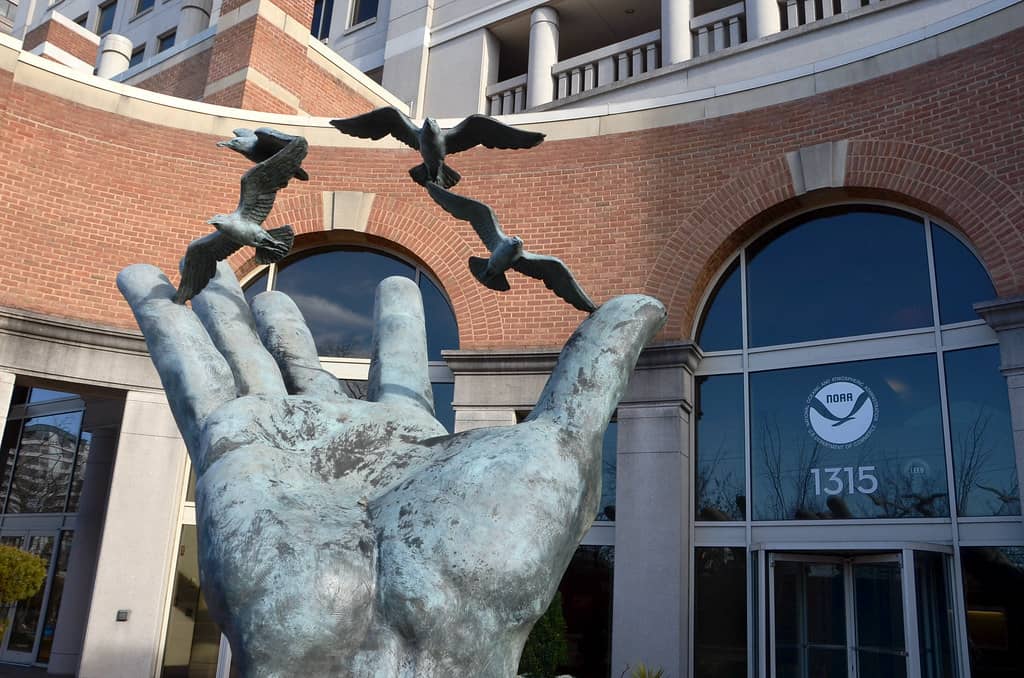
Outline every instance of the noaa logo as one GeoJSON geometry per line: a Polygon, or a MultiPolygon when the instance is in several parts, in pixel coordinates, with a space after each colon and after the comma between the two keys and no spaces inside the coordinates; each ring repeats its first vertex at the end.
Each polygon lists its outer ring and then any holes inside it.
{"type": "Polygon", "coordinates": [[[808,397],[805,412],[805,421],[814,438],[823,445],[837,449],[844,449],[862,443],[874,430],[878,413],[878,402],[873,392],[861,382],[849,377],[835,377],[820,384],[808,397]]]}

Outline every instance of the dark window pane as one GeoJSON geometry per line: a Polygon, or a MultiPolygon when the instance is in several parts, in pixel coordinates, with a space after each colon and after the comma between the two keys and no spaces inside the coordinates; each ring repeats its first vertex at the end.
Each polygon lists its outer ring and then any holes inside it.
{"type": "Polygon", "coordinates": [[[601,501],[595,521],[615,521],[616,499],[617,447],[617,432],[618,426],[616,420],[611,420],[608,425],[603,439],[602,454],[602,482],[601,501]]]}
{"type": "Polygon", "coordinates": [[[200,589],[196,529],[195,525],[183,525],[177,563],[177,569],[169,617],[161,678],[190,678],[215,675],[220,643],[220,630],[212,620],[200,589]]]}
{"type": "Polygon", "coordinates": [[[695,503],[697,520],[745,520],[745,466],[743,400],[743,375],[717,375],[697,378],[695,447],[696,453],[695,503]]]}
{"type": "Polygon", "coordinates": [[[459,336],[454,314],[448,301],[435,284],[426,275],[420,274],[419,285],[423,301],[427,338],[428,360],[435,361],[442,360],[441,351],[445,349],[457,349],[459,345],[459,336]]]}
{"type": "Polygon", "coordinates": [[[747,676],[747,655],[746,631],[747,621],[745,548],[708,548],[700,547],[695,549],[694,678],[719,678],[729,676],[747,676]]]}
{"type": "Polygon", "coordinates": [[[741,289],[741,280],[738,257],[722,277],[717,288],[712,294],[697,334],[697,343],[703,351],[708,352],[742,348],[741,289]]]}
{"type": "Polygon", "coordinates": [[[438,383],[434,382],[432,386],[435,413],[435,417],[445,428],[449,432],[454,431],[454,411],[452,405],[454,387],[454,383],[438,383]]]}
{"type": "Polygon", "coordinates": [[[935,263],[940,320],[942,324],[980,319],[973,309],[973,303],[992,300],[997,296],[991,281],[981,263],[968,248],[957,237],[940,227],[932,226],[932,241],[935,263]]]}
{"type": "Polygon", "coordinates": [[[313,22],[311,28],[312,35],[318,39],[323,39],[329,37],[333,10],[334,0],[315,0],[313,14],[313,22]]]}
{"type": "Polygon", "coordinates": [[[176,32],[172,32],[158,37],[158,53],[165,51],[174,46],[176,39],[176,32]]]}
{"type": "Polygon", "coordinates": [[[40,663],[45,663],[49,661],[55,631],[58,621],[58,614],[66,576],[73,537],[73,532],[63,531],[60,538],[60,544],[48,602],[40,644],[36,659],[40,663]]]}
{"type": "Polygon", "coordinates": [[[152,8],[154,5],[155,0],[138,0],[136,12],[138,14],[152,8]]]}
{"type": "Polygon", "coordinates": [[[1024,602],[1024,547],[1003,547],[961,548],[963,583],[967,616],[968,646],[972,678],[1008,678],[1024,675],[1024,602]]]}
{"type": "MultiPolygon", "coordinates": [[[[856,563],[853,567],[857,646],[869,655],[896,653],[904,664],[905,639],[903,619],[902,590],[900,565],[895,562],[856,563]]],[[[873,676],[885,676],[894,675],[886,671],[867,673],[873,676]]],[[[880,661],[885,665],[885,660],[874,657],[870,661],[880,661]]]]}
{"type": "Polygon", "coordinates": [[[378,0],[357,0],[353,15],[352,25],[355,25],[376,17],[378,9],[378,0]]]}
{"type": "Polygon", "coordinates": [[[114,2],[100,7],[97,24],[97,34],[101,35],[108,32],[112,29],[116,12],[117,3],[114,2]]]}
{"type": "Polygon", "coordinates": [[[604,678],[610,674],[610,652],[614,558],[614,546],[579,546],[559,585],[559,591],[549,610],[533,629],[524,649],[518,673],[539,673],[538,669],[555,668],[554,672],[545,675],[569,674],[577,678],[604,678]],[[561,646],[563,650],[557,653],[538,651],[541,646],[561,646]],[[562,655],[552,668],[544,659],[551,654],[562,655]]]}
{"type": "Polygon", "coordinates": [[[295,258],[279,267],[275,288],[289,295],[300,309],[313,335],[320,356],[370,357],[372,340],[373,308],[377,284],[386,277],[396,275],[413,278],[416,271],[412,266],[395,258],[375,252],[339,249],[295,258]]]}
{"type": "Polygon", "coordinates": [[[130,60],[129,67],[133,67],[142,63],[145,53],[145,47],[140,47],[132,52],[130,60]]]}
{"type": "Polygon", "coordinates": [[[924,327],[933,323],[925,234],[921,219],[887,210],[863,207],[855,209],[827,210],[803,217],[775,231],[750,247],[747,254],[748,321],[750,346],[765,346],[924,327]]]}
{"type": "Polygon", "coordinates": [[[928,517],[948,516],[946,469],[935,355],[923,355],[754,373],[750,377],[751,438],[754,520],[928,517]]]}
{"type": "Polygon", "coordinates": [[[75,461],[67,509],[67,512],[77,512],[80,498],[87,470],[87,464],[90,451],[92,435],[92,432],[82,431],[77,456],[75,461]]]}
{"type": "Polygon", "coordinates": [[[265,268],[261,273],[248,282],[244,290],[244,294],[247,301],[251,306],[254,297],[261,293],[267,291],[268,269],[265,268]]]}
{"type": "MultiPolygon", "coordinates": [[[[45,583],[31,599],[18,601],[12,622],[6,648],[9,651],[28,653],[33,650],[46,587],[45,583]]],[[[29,536],[22,548],[26,551],[42,559],[48,571],[53,551],[55,538],[51,536],[29,536]]]]}
{"type": "Polygon", "coordinates": [[[76,18],[73,22],[80,26],[85,27],[87,22],[88,17],[88,13],[85,13],[76,18]]]}
{"type": "Polygon", "coordinates": [[[26,420],[21,439],[10,491],[10,496],[6,510],[10,513],[36,513],[63,512],[71,478],[82,416],[82,411],[33,418],[26,420]]]}
{"type": "Polygon", "coordinates": [[[920,660],[922,678],[953,678],[953,638],[952,634],[954,613],[949,584],[948,555],[925,551],[914,551],[914,557],[920,660]]]}
{"type": "Polygon", "coordinates": [[[1020,515],[1020,499],[1006,379],[999,371],[1000,357],[997,345],[944,353],[958,512],[962,516],[1020,515]]]}

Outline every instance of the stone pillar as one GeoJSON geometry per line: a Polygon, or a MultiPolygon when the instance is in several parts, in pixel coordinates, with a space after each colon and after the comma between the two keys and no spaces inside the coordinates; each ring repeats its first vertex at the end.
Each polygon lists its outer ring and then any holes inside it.
{"type": "Polygon", "coordinates": [[[209,27],[213,0],[184,0],[181,9],[179,23],[176,32],[176,44],[181,44],[209,27]]]}
{"type": "Polygon", "coordinates": [[[56,629],[48,669],[49,674],[73,675],[77,673],[93,590],[97,562],[110,485],[110,480],[118,438],[116,425],[92,430],[84,480],[79,502],[71,551],[58,616],[59,623],[56,629]]]}
{"type": "Polygon", "coordinates": [[[5,427],[7,417],[11,403],[16,378],[14,374],[9,372],[0,372],[0,433],[5,427]]]}
{"type": "Polygon", "coordinates": [[[693,15],[692,6],[692,0],[661,0],[661,38],[662,62],[663,66],[688,60],[692,57],[692,39],[690,29],[690,21],[693,15]]]}
{"type": "Polygon", "coordinates": [[[179,525],[186,458],[186,451],[163,393],[129,391],[127,395],[115,459],[86,631],[82,651],[79,678],[108,678],[114,676],[156,676],[164,621],[167,616],[167,591],[174,562],[173,548],[179,525]],[[128,610],[127,621],[117,621],[118,610],[128,610]]]}
{"type": "Polygon", "coordinates": [[[103,37],[100,43],[96,65],[96,75],[105,78],[110,78],[126,70],[129,66],[133,45],[130,39],[121,35],[110,33],[103,37]]]}
{"type": "Polygon", "coordinates": [[[700,353],[690,344],[650,349],[641,356],[640,368],[634,373],[628,393],[618,409],[617,489],[612,648],[612,676],[618,676],[639,661],[664,669],[667,676],[686,676],[689,664],[689,587],[691,496],[690,414],[692,405],[693,371],[700,353]]]}
{"type": "Polygon", "coordinates": [[[532,11],[529,44],[526,103],[528,109],[550,102],[554,99],[554,87],[552,68],[558,61],[559,27],[559,19],[557,11],[549,7],[540,7],[532,11]]]}
{"type": "MultiPolygon", "coordinates": [[[[426,111],[424,101],[427,72],[430,32],[433,18],[434,0],[392,0],[389,13],[382,80],[382,85],[400,99],[408,103],[411,117],[420,117],[431,112],[426,111]]],[[[336,5],[337,12],[343,5],[336,5]]]]}
{"type": "Polygon", "coordinates": [[[997,333],[1000,348],[1001,370],[1007,380],[1011,419],[1011,423],[1013,431],[1017,473],[1018,480],[1024,479],[1024,296],[976,303],[973,308],[997,333]]]}
{"type": "Polygon", "coordinates": [[[781,28],[779,6],[777,0],[745,0],[745,9],[747,33],[747,41],[749,42],[765,36],[779,32],[781,28]]]}

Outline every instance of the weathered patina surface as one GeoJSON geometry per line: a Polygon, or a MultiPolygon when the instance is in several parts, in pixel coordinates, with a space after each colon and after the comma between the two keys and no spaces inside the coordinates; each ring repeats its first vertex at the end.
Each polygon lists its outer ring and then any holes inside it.
{"type": "Polygon", "coordinates": [[[388,278],[378,287],[368,402],[345,398],[336,379],[320,369],[313,341],[295,305],[281,292],[258,295],[251,311],[229,268],[221,263],[217,275],[189,308],[173,303],[174,289],[158,269],[141,265],[124,269],[117,280],[141,327],[197,472],[197,518],[203,591],[216,621],[227,635],[243,677],[513,677],[530,628],[546,608],[600,501],[602,435],[643,347],[665,322],[665,308],[649,296],[622,296],[606,302],[571,336],[533,412],[522,424],[449,435],[433,417],[421,299],[415,284],[404,278],[388,278]]]}

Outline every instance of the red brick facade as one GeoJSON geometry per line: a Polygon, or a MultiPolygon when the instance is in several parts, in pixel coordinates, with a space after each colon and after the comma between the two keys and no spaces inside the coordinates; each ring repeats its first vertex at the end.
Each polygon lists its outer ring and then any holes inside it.
{"type": "MultiPolygon", "coordinates": [[[[627,291],[655,294],[669,305],[670,322],[661,339],[689,339],[696,308],[716,272],[744,241],[773,221],[817,200],[879,198],[921,209],[961,230],[974,245],[1003,296],[1024,294],[1024,72],[1020,52],[1024,31],[1016,31],[966,50],[854,86],[740,114],[636,132],[548,142],[528,152],[473,150],[450,158],[465,178],[457,191],[492,204],[508,233],[522,236],[528,248],[564,258],[596,302],[627,291]],[[795,195],[784,154],[807,146],[840,139],[849,141],[845,188],[795,195]]],[[[134,324],[113,283],[117,271],[128,263],[149,262],[173,272],[187,242],[209,229],[204,222],[212,213],[233,209],[245,160],[213,145],[216,137],[142,122],[92,108],[15,83],[3,72],[1,89],[10,87],[2,114],[3,143],[0,230],[6,246],[5,265],[0,271],[0,305],[123,327],[134,324]]],[[[556,346],[583,316],[557,300],[538,282],[514,274],[511,292],[500,294],[484,289],[469,276],[465,258],[485,251],[468,224],[447,217],[406,174],[419,157],[409,150],[315,146],[305,162],[312,181],[294,183],[283,193],[267,225],[292,222],[304,240],[340,242],[378,237],[414,254],[435,273],[455,305],[463,348],[556,346]],[[323,191],[360,191],[377,194],[366,233],[322,232],[323,191]]],[[[247,83],[233,96],[271,111],[274,106],[247,83]]]]}
{"type": "Polygon", "coordinates": [[[49,19],[26,34],[23,43],[23,50],[30,51],[45,42],[61,49],[88,64],[96,63],[98,43],[89,40],[68,27],[52,19],[49,19]]]}

